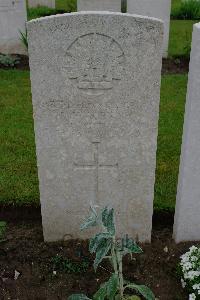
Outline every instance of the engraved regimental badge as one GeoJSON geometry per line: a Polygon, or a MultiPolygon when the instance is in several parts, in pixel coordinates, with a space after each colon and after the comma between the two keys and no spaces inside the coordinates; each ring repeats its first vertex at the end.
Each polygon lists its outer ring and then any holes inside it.
{"type": "Polygon", "coordinates": [[[73,82],[80,91],[88,95],[96,95],[96,96],[104,94],[107,91],[112,89],[117,83],[121,78],[123,71],[123,67],[125,60],[125,56],[123,51],[119,43],[111,37],[103,34],[97,33],[91,33],[79,37],[69,46],[66,52],[66,61],[67,61],[65,69],[67,69],[67,75],[69,79],[73,81],[73,82]]]}

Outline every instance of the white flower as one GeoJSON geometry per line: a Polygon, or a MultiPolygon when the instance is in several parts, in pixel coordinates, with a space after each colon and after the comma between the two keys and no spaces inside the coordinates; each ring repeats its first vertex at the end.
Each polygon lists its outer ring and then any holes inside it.
{"type": "Polygon", "coordinates": [[[192,290],[200,290],[200,283],[198,284],[194,284],[192,288],[194,289],[192,290]]]}
{"type": "Polygon", "coordinates": [[[196,300],[198,296],[199,298],[200,292],[200,247],[199,247],[194,246],[190,247],[189,251],[182,255],[180,264],[182,271],[183,278],[181,280],[182,286],[184,289],[187,284],[188,284],[193,287],[192,288],[193,292],[189,296],[189,300],[196,300]]]}
{"type": "Polygon", "coordinates": [[[186,283],[181,277],[181,283],[183,288],[187,287],[186,286],[186,283]]]}
{"type": "Polygon", "coordinates": [[[192,256],[191,259],[192,262],[194,262],[198,260],[197,256],[192,256]]]}
{"type": "Polygon", "coordinates": [[[183,265],[185,263],[190,261],[190,257],[188,252],[186,253],[180,257],[181,259],[181,265],[183,265]]]}
{"type": "Polygon", "coordinates": [[[188,271],[193,268],[193,265],[189,262],[187,262],[182,265],[183,272],[188,271]]]}
{"type": "Polygon", "coordinates": [[[190,252],[196,251],[194,250],[198,250],[198,248],[197,247],[193,245],[193,247],[192,245],[189,249],[190,252]]]}
{"type": "Polygon", "coordinates": [[[195,294],[193,293],[189,295],[189,300],[195,300],[196,298],[195,294]]]}
{"type": "Polygon", "coordinates": [[[184,278],[187,279],[192,280],[196,277],[200,276],[200,271],[189,271],[189,272],[184,274],[184,278]]]}

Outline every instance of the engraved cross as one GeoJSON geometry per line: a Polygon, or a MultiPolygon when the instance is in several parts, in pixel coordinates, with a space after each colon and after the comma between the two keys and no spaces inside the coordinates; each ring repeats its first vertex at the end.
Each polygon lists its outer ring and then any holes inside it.
{"type": "Polygon", "coordinates": [[[96,203],[98,203],[99,185],[99,169],[102,168],[118,168],[118,163],[114,164],[103,164],[99,162],[99,143],[101,142],[94,142],[92,143],[94,146],[94,160],[90,162],[74,163],[74,166],[78,168],[91,169],[93,169],[95,172],[95,193],[96,203]]]}

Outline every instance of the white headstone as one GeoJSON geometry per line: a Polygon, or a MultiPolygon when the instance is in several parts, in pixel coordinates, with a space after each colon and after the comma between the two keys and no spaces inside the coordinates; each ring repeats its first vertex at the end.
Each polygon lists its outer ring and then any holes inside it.
{"type": "Polygon", "coordinates": [[[25,33],[26,11],[26,9],[25,0],[0,0],[0,53],[4,53],[7,54],[11,53],[16,54],[25,54],[26,52],[25,46],[22,43],[20,39],[20,31],[24,33],[25,33]]]}
{"type": "Polygon", "coordinates": [[[77,11],[106,11],[121,12],[121,0],[77,0],[77,11]]]}
{"type": "Polygon", "coordinates": [[[62,240],[65,236],[73,238],[88,238],[90,234],[86,232],[80,232],[79,227],[88,211],[91,204],[103,207],[109,204],[117,212],[117,225],[119,234],[126,233],[134,237],[138,235],[140,241],[150,241],[151,235],[156,154],[157,128],[158,123],[163,25],[159,20],[118,13],[98,12],[65,14],[34,20],[28,23],[29,49],[36,141],[44,235],[46,241],[62,240]]]}
{"type": "Polygon", "coordinates": [[[163,52],[163,57],[167,57],[168,55],[169,34],[170,24],[171,1],[172,0],[127,0],[127,12],[146,16],[158,18],[164,21],[164,31],[163,52]]]}
{"type": "Polygon", "coordinates": [[[180,164],[178,188],[177,194],[175,218],[174,231],[174,237],[176,242],[187,241],[200,240],[200,23],[194,25],[192,48],[190,62],[190,68],[188,86],[186,107],[183,137],[181,159],[180,164]]]}
{"type": "Polygon", "coordinates": [[[51,8],[55,8],[55,0],[28,0],[28,6],[30,7],[45,6],[51,8]]]}

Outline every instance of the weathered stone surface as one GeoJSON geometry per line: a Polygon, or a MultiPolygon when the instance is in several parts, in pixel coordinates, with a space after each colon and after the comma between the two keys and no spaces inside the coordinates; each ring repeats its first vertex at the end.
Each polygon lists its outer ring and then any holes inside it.
{"type": "Polygon", "coordinates": [[[106,11],[121,12],[121,0],[77,0],[77,11],[106,11]]]}
{"type": "Polygon", "coordinates": [[[18,54],[25,54],[26,50],[24,46],[20,40],[20,31],[25,32],[26,13],[26,9],[25,0],[0,0],[0,53],[4,53],[7,54],[11,53],[18,54]]]}
{"type": "Polygon", "coordinates": [[[28,3],[29,7],[45,6],[47,7],[54,8],[55,8],[55,0],[28,0],[28,3]]]}
{"type": "Polygon", "coordinates": [[[152,17],[158,18],[164,21],[164,30],[163,51],[163,57],[167,57],[168,55],[169,32],[170,24],[171,1],[172,0],[127,0],[127,12],[152,17]]]}
{"type": "Polygon", "coordinates": [[[192,48],[190,62],[190,66],[188,86],[186,106],[184,127],[181,158],[179,174],[179,178],[177,196],[175,217],[174,230],[174,237],[176,242],[187,241],[200,240],[200,165],[200,71],[200,22],[194,26],[192,48]]]}
{"type": "Polygon", "coordinates": [[[157,125],[158,121],[163,25],[159,20],[118,13],[87,12],[61,15],[34,20],[28,23],[29,48],[35,128],[44,234],[45,240],[50,241],[60,240],[67,236],[75,238],[89,238],[90,232],[80,232],[79,227],[84,217],[88,214],[90,203],[102,207],[108,204],[116,209],[118,234],[127,233],[134,237],[138,234],[140,241],[150,241],[152,220],[154,179],[156,156],[157,125]]]}

